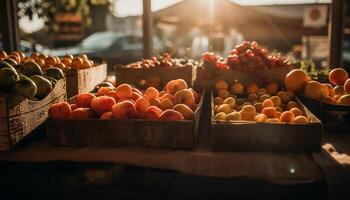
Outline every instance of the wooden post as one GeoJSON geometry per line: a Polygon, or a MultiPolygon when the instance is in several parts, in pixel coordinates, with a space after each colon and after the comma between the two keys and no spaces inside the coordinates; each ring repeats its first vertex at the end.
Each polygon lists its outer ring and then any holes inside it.
{"type": "Polygon", "coordinates": [[[331,8],[330,24],[329,29],[330,50],[329,57],[329,65],[331,68],[338,67],[342,66],[342,44],[343,40],[345,9],[345,0],[334,0],[336,1],[332,1],[331,8]]]}
{"type": "Polygon", "coordinates": [[[153,56],[153,23],[151,7],[151,0],[143,0],[143,16],[142,14],[143,20],[143,54],[144,58],[149,58],[153,56]]]}
{"type": "Polygon", "coordinates": [[[17,9],[18,5],[17,4],[17,0],[0,0],[0,11],[2,28],[2,37],[3,47],[5,51],[10,52],[14,51],[19,49],[19,31],[18,26],[17,9]]]}

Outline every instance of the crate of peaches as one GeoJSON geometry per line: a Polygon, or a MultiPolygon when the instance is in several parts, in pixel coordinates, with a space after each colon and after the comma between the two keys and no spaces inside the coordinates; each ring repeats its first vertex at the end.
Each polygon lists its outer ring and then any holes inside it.
{"type": "Polygon", "coordinates": [[[316,152],[320,150],[321,142],[322,124],[295,96],[294,92],[289,90],[283,90],[281,86],[275,82],[271,82],[261,87],[253,83],[245,85],[239,82],[229,83],[225,81],[218,81],[215,85],[212,98],[211,140],[214,149],[218,151],[225,151],[229,150],[240,151],[257,151],[280,152],[316,152]]]}
{"type": "Polygon", "coordinates": [[[196,64],[193,60],[185,59],[178,59],[172,58],[169,54],[165,53],[160,56],[155,56],[149,59],[145,59],[141,61],[130,64],[126,66],[119,65],[115,66],[116,81],[118,84],[125,83],[134,85],[139,88],[144,89],[148,87],[154,87],[158,89],[162,89],[166,84],[168,82],[175,79],[182,79],[186,82],[188,86],[192,87],[194,81],[196,76],[196,72],[195,68],[196,64]]]}
{"type": "Polygon", "coordinates": [[[313,113],[320,118],[324,125],[326,130],[330,132],[350,132],[350,80],[347,73],[344,69],[340,68],[336,68],[331,70],[328,76],[329,83],[321,83],[317,81],[311,80],[305,72],[301,70],[295,70],[288,74],[287,78],[291,80],[290,81],[289,87],[295,86],[294,90],[300,93],[299,97],[303,102],[313,113]]]}
{"type": "Polygon", "coordinates": [[[75,146],[88,145],[119,146],[137,146],[158,148],[181,149],[186,149],[193,148],[196,142],[197,128],[199,120],[200,95],[196,93],[193,89],[189,88],[184,80],[180,79],[176,79],[167,83],[165,89],[159,92],[155,87],[150,87],[142,91],[128,84],[121,84],[115,88],[111,87],[101,87],[96,94],[88,93],[83,93],[76,96],[73,104],[62,102],[51,106],[49,112],[51,120],[49,121],[47,130],[51,143],[58,145],[71,145],[75,146]]]}
{"type": "Polygon", "coordinates": [[[279,53],[274,52],[270,53],[267,48],[266,48],[254,41],[244,41],[243,43],[238,45],[224,58],[221,57],[211,52],[203,53],[199,67],[197,67],[195,87],[199,89],[206,88],[212,88],[215,83],[220,80],[238,81],[244,84],[247,84],[253,82],[260,84],[267,80],[274,80],[280,83],[283,83],[283,77],[292,69],[290,61],[279,53]]]}

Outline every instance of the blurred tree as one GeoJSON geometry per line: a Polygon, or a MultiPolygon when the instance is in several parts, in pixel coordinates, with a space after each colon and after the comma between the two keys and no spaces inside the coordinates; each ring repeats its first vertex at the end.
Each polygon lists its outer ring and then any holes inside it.
{"type": "Polygon", "coordinates": [[[59,13],[69,12],[77,14],[81,16],[84,21],[85,26],[90,27],[92,24],[92,20],[90,16],[90,7],[92,6],[105,5],[109,4],[109,0],[18,0],[18,17],[29,17],[30,20],[32,20],[34,15],[36,15],[40,18],[44,19],[45,25],[45,31],[53,31],[57,30],[57,26],[55,23],[55,15],[59,13]]]}

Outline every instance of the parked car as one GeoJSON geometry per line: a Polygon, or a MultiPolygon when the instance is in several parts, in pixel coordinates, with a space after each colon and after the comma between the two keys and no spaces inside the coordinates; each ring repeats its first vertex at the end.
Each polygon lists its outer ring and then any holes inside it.
{"type": "MultiPolygon", "coordinates": [[[[129,34],[125,34],[114,32],[98,32],[89,36],[82,41],[79,45],[71,47],[52,50],[51,54],[61,57],[67,54],[77,55],[82,54],[87,54],[91,58],[98,60],[105,60],[110,68],[111,69],[116,64],[127,64],[141,59],[143,55],[143,49],[142,36],[135,35],[129,34]]],[[[154,48],[155,54],[161,53],[165,51],[165,47],[162,43],[159,38],[155,37],[153,43],[154,41],[154,48]]]]}
{"type": "MultiPolygon", "coordinates": [[[[39,44],[33,44],[29,42],[24,40],[20,40],[20,50],[26,55],[24,56],[29,56],[34,52],[38,52],[46,54],[48,54],[51,52],[48,49],[43,46],[39,44]]],[[[3,50],[3,45],[1,40],[0,43],[0,50],[3,50]]]]}

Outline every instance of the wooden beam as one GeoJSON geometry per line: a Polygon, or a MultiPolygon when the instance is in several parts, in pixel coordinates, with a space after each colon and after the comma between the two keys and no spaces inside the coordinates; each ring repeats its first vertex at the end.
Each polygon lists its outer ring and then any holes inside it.
{"type": "Polygon", "coordinates": [[[143,13],[142,17],[143,21],[143,54],[144,58],[149,58],[153,56],[153,21],[151,7],[151,0],[143,0],[143,13]]]}
{"type": "Polygon", "coordinates": [[[19,49],[19,31],[18,24],[17,11],[18,3],[17,5],[17,0],[1,0],[0,3],[0,7],[2,30],[2,35],[3,49],[8,52],[11,52],[19,49]]]}
{"type": "Polygon", "coordinates": [[[345,15],[345,0],[335,0],[337,1],[332,1],[331,7],[331,11],[329,31],[330,46],[329,61],[329,66],[332,68],[338,67],[342,66],[342,52],[343,52],[342,48],[344,27],[345,15]]]}

